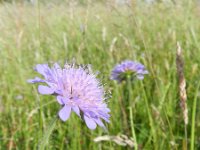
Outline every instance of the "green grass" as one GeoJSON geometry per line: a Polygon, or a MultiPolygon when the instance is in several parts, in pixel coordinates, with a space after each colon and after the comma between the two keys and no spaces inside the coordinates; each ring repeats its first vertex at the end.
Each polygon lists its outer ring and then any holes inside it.
{"type": "Polygon", "coordinates": [[[139,61],[145,65],[149,71],[149,75],[147,75],[143,81],[135,81],[132,91],[132,97],[130,105],[132,109],[132,126],[134,123],[134,128],[138,146],[144,149],[166,150],[177,149],[185,149],[184,142],[185,138],[184,125],[181,109],[179,104],[178,87],[178,81],[176,71],[176,44],[178,40],[184,50],[185,74],[187,85],[189,123],[187,127],[188,139],[187,147],[192,149],[194,143],[194,149],[200,149],[200,106],[199,97],[200,61],[200,24],[199,20],[200,8],[195,4],[188,5],[181,3],[175,4],[166,4],[160,3],[152,5],[139,4],[128,7],[117,7],[111,4],[92,3],[87,5],[70,7],[67,3],[57,3],[41,4],[34,7],[28,4],[12,4],[2,3],[0,7],[0,98],[0,149],[32,149],[37,149],[43,134],[48,125],[59,110],[59,105],[53,96],[46,96],[38,95],[37,90],[37,85],[31,85],[26,82],[27,79],[32,78],[37,75],[33,70],[34,66],[39,63],[46,63],[59,62],[63,65],[65,61],[71,61],[74,57],[77,63],[82,64],[92,64],[93,70],[102,72],[99,77],[105,85],[105,89],[112,91],[112,98],[109,99],[108,103],[111,110],[111,123],[106,125],[108,129],[108,133],[104,132],[101,127],[91,132],[86,126],[73,112],[68,122],[57,121],[55,128],[50,137],[47,149],[99,150],[102,149],[116,150],[129,149],[110,142],[94,143],[93,138],[103,135],[110,135],[127,134],[123,132],[123,121],[121,115],[121,108],[120,101],[123,101],[123,86],[109,80],[110,73],[114,65],[125,59],[130,59],[139,61]],[[81,31],[81,27],[85,26],[85,31],[81,31]],[[22,96],[21,101],[16,98],[22,96]],[[196,111],[192,110],[196,107],[196,111]]]}

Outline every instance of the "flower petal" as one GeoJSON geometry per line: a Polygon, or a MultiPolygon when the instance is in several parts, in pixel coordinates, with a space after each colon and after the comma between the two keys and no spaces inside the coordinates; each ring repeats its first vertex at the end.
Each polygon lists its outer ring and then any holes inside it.
{"type": "Polygon", "coordinates": [[[95,122],[100,126],[104,128],[105,128],[105,127],[102,121],[98,118],[94,120],[96,121],[95,122]]]}
{"type": "Polygon", "coordinates": [[[61,96],[57,96],[57,99],[58,103],[62,105],[67,104],[67,102],[70,100],[68,98],[61,96]]]}
{"type": "Polygon", "coordinates": [[[30,83],[31,83],[44,82],[46,82],[38,77],[33,78],[35,79],[28,79],[27,82],[30,83]]]}
{"type": "Polygon", "coordinates": [[[140,75],[142,74],[138,75],[137,76],[137,77],[139,80],[143,80],[144,79],[144,75],[140,75]]]}
{"type": "Polygon", "coordinates": [[[80,117],[80,110],[78,106],[74,106],[73,108],[72,106],[73,111],[80,117]]]}
{"type": "Polygon", "coordinates": [[[64,105],[63,98],[62,96],[57,96],[57,100],[60,105],[64,105]]]}
{"type": "Polygon", "coordinates": [[[50,94],[53,94],[54,92],[55,91],[51,88],[46,86],[40,85],[38,87],[38,92],[41,94],[45,94],[43,95],[48,94],[46,95],[50,94]]]}
{"type": "Polygon", "coordinates": [[[94,130],[95,129],[97,125],[96,125],[95,121],[94,121],[90,118],[85,115],[84,114],[84,119],[88,128],[91,128],[89,129],[94,130]]]}
{"type": "Polygon", "coordinates": [[[44,75],[45,75],[45,71],[48,67],[48,65],[46,64],[40,64],[36,65],[36,71],[41,74],[44,75]]]}
{"type": "Polygon", "coordinates": [[[59,116],[61,120],[65,121],[69,118],[71,111],[71,107],[66,105],[59,111],[59,116]]]}

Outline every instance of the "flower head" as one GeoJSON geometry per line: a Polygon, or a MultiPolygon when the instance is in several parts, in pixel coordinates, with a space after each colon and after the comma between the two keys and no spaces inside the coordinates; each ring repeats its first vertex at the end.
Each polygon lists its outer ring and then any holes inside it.
{"type": "Polygon", "coordinates": [[[83,118],[87,126],[91,129],[95,129],[97,125],[98,125],[104,128],[104,123],[103,125],[102,119],[109,123],[109,114],[110,110],[105,102],[105,93],[103,87],[99,81],[96,77],[96,75],[91,73],[89,67],[84,67],[66,64],[62,69],[56,62],[51,69],[47,64],[39,64],[35,67],[37,72],[44,76],[44,80],[38,77],[28,80],[28,82],[33,83],[46,83],[48,86],[40,85],[38,87],[38,92],[41,94],[48,94],[56,96],[58,102],[62,107],[58,114],[61,120],[66,121],[69,117],[73,110],[79,117],[83,118]]]}
{"type": "Polygon", "coordinates": [[[145,74],[148,74],[148,72],[145,68],[144,65],[143,65],[140,63],[128,60],[123,61],[121,64],[116,65],[113,69],[111,75],[111,79],[114,80],[118,80],[116,81],[120,82],[126,79],[128,75],[129,76],[130,76],[132,80],[135,77],[141,80],[143,79],[145,74]]]}

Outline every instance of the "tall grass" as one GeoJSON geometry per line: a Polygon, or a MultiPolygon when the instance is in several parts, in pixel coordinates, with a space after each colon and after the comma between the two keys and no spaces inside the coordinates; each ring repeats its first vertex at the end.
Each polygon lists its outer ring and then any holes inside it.
{"type": "Polygon", "coordinates": [[[83,149],[109,149],[114,150],[119,149],[129,149],[126,147],[120,146],[112,142],[108,142],[94,143],[93,138],[103,135],[110,135],[127,134],[123,132],[123,121],[121,115],[120,101],[123,101],[122,96],[123,91],[122,87],[109,79],[110,71],[115,64],[125,59],[130,59],[142,62],[148,69],[150,73],[142,82],[135,81],[132,91],[132,97],[130,105],[132,122],[139,149],[183,149],[184,133],[184,121],[179,103],[178,88],[178,83],[176,71],[176,44],[179,40],[183,50],[185,65],[185,76],[187,84],[189,122],[187,127],[188,139],[188,147],[196,149],[200,149],[200,119],[199,86],[200,73],[199,69],[200,59],[200,25],[199,20],[200,8],[196,5],[191,3],[190,7],[181,3],[173,4],[156,3],[152,5],[140,3],[135,3],[135,5],[118,7],[112,4],[90,3],[83,6],[63,2],[55,4],[53,3],[36,5],[22,4],[0,4],[0,11],[0,96],[0,149],[37,149],[44,131],[47,127],[49,123],[59,110],[59,106],[53,97],[49,96],[40,96],[37,92],[37,86],[29,85],[26,80],[36,75],[32,67],[39,63],[50,63],[58,61],[62,64],[66,61],[75,58],[77,63],[92,64],[94,70],[98,70],[102,73],[99,76],[105,84],[105,89],[112,91],[112,98],[110,98],[108,103],[111,110],[111,123],[107,124],[108,134],[99,128],[93,131],[89,130],[74,113],[67,122],[58,121],[47,145],[47,149],[72,149],[76,150],[83,149]]]}

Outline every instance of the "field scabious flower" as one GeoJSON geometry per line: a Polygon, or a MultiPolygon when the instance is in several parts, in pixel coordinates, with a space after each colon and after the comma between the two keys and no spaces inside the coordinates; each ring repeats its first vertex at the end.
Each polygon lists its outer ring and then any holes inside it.
{"type": "Polygon", "coordinates": [[[115,66],[112,71],[111,75],[111,79],[114,80],[118,80],[116,81],[120,82],[126,79],[127,76],[130,76],[132,80],[135,76],[136,78],[141,80],[143,79],[145,74],[148,74],[148,72],[145,68],[145,66],[140,63],[128,60],[126,60],[121,63],[115,66]]]}
{"type": "Polygon", "coordinates": [[[29,79],[28,82],[31,83],[46,83],[48,86],[40,85],[38,87],[38,92],[41,94],[48,94],[56,96],[58,102],[62,107],[58,114],[61,120],[66,121],[69,117],[73,110],[79,117],[83,118],[86,123],[87,127],[91,129],[95,129],[97,125],[101,126],[101,127],[105,128],[104,123],[103,125],[102,119],[107,122],[109,122],[110,115],[109,114],[110,110],[105,102],[105,93],[103,87],[99,81],[96,77],[96,75],[91,72],[89,66],[85,67],[78,66],[66,64],[62,69],[56,62],[51,69],[47,64],[38,64],[35,69],[39,73],[44,76],[44,79],[37,77],[34,79],[29,79]]]}

